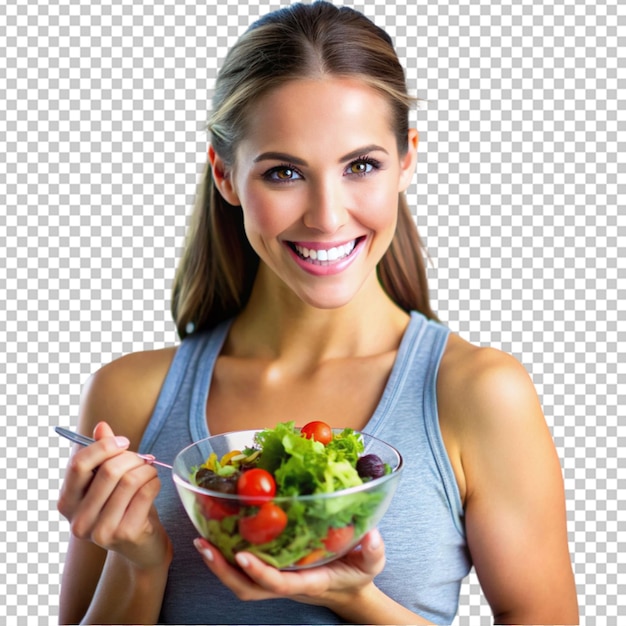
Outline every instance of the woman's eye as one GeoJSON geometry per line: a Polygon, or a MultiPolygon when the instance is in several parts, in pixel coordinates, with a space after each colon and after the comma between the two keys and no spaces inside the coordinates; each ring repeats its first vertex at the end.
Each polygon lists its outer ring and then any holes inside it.
{"type": "Polygon", "coordinates": [[[351,173],[358,174],[366,173],[372,169],[371,164],[364,162],[360,161],[354,163],[350,165],[350,169],[351,173]]]}
{"type": "Polygon", "coordinates": [[[369,158],[367,159],[359,159],[350,163],[347,170],[349,174],[360,175],[365,175],[370,173],[374,170],[379,168],[379,163],[369,158]]]}
{"type": "Polygon", "coordinates": [[[294,168],[286,166],[278,166],[280,167],[275,167],[269,170],[264,174],[264,178],[273,182],[288,182],[300,178],[299,174],[294,168]]]}

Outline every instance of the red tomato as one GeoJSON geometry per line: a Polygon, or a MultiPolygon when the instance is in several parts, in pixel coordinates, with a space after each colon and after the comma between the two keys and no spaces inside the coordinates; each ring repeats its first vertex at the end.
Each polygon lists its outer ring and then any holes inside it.
{"type": "Polygon", "coordinates": [[[329,443],[332,439],[333,435],[331,427],[323,421],[311,421],[301,428],[301,434],[307,438],[311,439],[311,438],[325,445],[329,443]]]}
{"type": "Polygon", "coordinates": [[[236,514],[238,510],[238,507],[236,503],[228,501],[225,499],[217,498],[201,494],[197,494],[197,498],[203,514],[208,519],[213,519],[220,521],[226,517],[236,514]]]}
{"type": "Polygon", "coordinates": [[[337,528],[329,528],[326,536],[322,541],[327,550],[334,553],[339,553],[345,550],[352,543],[354,536],[354,527],[351,525],[337,528]]]}
{"type": "Polygon", "coordinates": [[[250,543],[256,545],[265,543],[271,541],[280,535],[285,528],[288,520],[285,512],[279,507],[271,502],[265,502],[259,509],[255,515],[244,517],[239,520],[238,526],[241,536],[250,543]]]}
{"type": "Polygon", "coordinates": [[[265,499],[274,497],[276,490],[276,484],[272,475],[265,470],[258,468],[253,468],[242,473],[239,477],[237,484],[237,493],[240,497],[242,503],[248,505],[258,505],[265,499]]]}

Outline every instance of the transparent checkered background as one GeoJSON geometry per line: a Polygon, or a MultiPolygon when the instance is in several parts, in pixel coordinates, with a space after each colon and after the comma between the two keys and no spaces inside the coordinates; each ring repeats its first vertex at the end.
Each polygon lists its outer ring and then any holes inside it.
{"type": "MultiPolygon", "coordinates": [[[[424,100],[412,117],[421,134],[418,171],[408,197],[432,258],[430,277],[435,309],[451,328],[477,344],[489,344],[514,354],[526,365],[536,382],[563,466],[568,502],[569,537],[584,624],[616,624],[626,617],[626,475],[623,448],[626,441],[625,397],[626,307],[624,132],[626,128],[625,5],[616,1],[487,1],[366,0],[358,7],[390,32],[406,65],[411,89],[424,100]]],[[[224,52],[261,9],[249,0],[115,0],[105,3],[82,0],[6,0],[0,6],[0,330],[3,345],[0,382],[0,445],[5,453],[0,465],[0,597],[7,599],[0,615],[8,623],[56,622],[60,576],[69,529],[54,507],[70,446],[52,433],[53,424],[75,425],[81,387],[91,371],[122,354],[176,342],[169,314],[169,292],[207,143],[203,129],[211,87],[224,52]]],[[[491,615],[473,573],[463,587],[457,624],[488,624],[491,615]]]]}

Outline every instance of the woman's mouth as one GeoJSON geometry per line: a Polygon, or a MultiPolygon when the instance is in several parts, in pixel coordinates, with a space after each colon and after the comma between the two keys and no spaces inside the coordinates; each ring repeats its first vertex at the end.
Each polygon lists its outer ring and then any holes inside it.
{"type": "Polygon", "coordinates": [[[285,242],[298,266],[307,273],[317,276],[328,276],[341,273],[349,266],[358,255],[364,244],[367,236],[361,236],[347,242],[335,245],[312,242],[297,242],[289,241],[285,242]]]}
{"type": "Polygon", "coordinates": [[[302,244],[291,242],[289,244],[299,257],[304,260],[313,264],[322,265],[340,261],[350,255],[353,251],[359,239],[356,239],[341,245],[326,248],[316,247],[308,247],[302,244]]]}

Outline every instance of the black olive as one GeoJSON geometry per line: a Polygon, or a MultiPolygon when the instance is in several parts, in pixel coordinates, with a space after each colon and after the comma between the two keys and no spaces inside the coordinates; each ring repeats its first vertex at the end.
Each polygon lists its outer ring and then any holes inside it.
{"type": "Polygon", "coordinates": [[[377,455],[373,454],[368,454],[359,458],[356,465],[357,472],[362,479],[375,479],[385,475],[386,472],[385,465],[377,455]]]}
{"type": "Polygon", "coordinates": [[[238,472],[229,476],[221,476],[206,468],[200,468],[196,474],[196,481],[199,487],[227,494],[235,494],[237,491],[238,472]]]}

